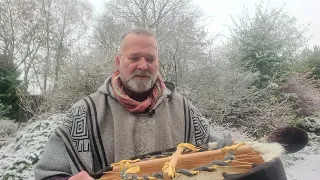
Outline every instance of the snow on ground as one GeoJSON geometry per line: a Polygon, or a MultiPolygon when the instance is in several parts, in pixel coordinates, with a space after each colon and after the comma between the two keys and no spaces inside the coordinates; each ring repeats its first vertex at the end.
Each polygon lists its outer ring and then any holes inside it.
{"type": "Polygon", "coordinates": [[[33,176],[33,166],[38,160],[40,156],[44,149],[46,143],[50,135],[56,128],[61,121],[65,115],[55,115],[45,120],[40,120],[32,122],[22,130],[16,134],[15,138],[10,142],[7,146],[0,148],[0,180],[13,180],[17,179],[30,180],[34,179],[33,176]]]}
{"type": "MultiPolygon", "coordinates": [[[[61,114],[52,116],[43,120],[33,121],[27,126],[16,134],[15,138],[7,146],[0,148],[0,180],[16,180],[14,179],[31,180],[33,179],[33,166],[41,156],[49,136],[63,120],[65,116],[61,114]]],[[[306,147],[300,152],[292,154],[284,155],[283,159],[283,163],[285,167],[288,179],[289,180],[320,180],[320,136],[316,136],[315,134],[309,134],[311,140],[310,145],[306,147]]],[[[217,135],[220,132],[231,133],[234,138],[238,140],[245,140],[252,141],[251,138],[235,129],[228,130],[222,126],[215,125],[213,129],[214,129],[217,135]]]]}
{"type": "Polygon", "coordinates": [[[313,133],[309,133],[310,142],[308,146],[307,146],[302,150],[296,153],[292,154],[284,155],[283,160],[284,166],[285,164],[285,169],[287,174],[288,180],[319,180],[320,178],[320,136],[317,136],[313,133]]]}

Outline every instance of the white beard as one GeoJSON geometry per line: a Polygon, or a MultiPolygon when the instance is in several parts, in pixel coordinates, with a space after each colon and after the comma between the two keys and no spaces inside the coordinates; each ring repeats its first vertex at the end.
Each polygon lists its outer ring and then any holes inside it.
{"type": "Polygon", "coordinates": [[[135,93],[143,93],[149,91],[153,86],[157,77],[157,75],[154,76],[150,75],[150,73],[142,71],[136,70],[133,74],[126,82],[122,81],[124,82],[124,87],[131,91],[135,93]],[[150,77],[145,79],[139,79],[134,77],[138,75],[140,75],[150,77]]]}
{"type": "Polygon", "coordinates": [[[146,80],[138,80],[134,78],[131,78],[125,85],[126,88],[135,93],[142,93],[146,92],[151,89],[154,83],[154,81],[150,78],[149,78],[146,80]]]}

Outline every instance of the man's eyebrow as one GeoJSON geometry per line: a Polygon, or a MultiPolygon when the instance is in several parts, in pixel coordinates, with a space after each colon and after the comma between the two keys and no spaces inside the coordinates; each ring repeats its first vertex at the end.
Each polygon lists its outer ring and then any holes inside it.
{"type": "MultiPolygon", "coordinates": [[[[141,53],[137,52],[139,53],[130,53],[129,56],[140,56],[143,54],[141,53]]],[[[152,54],[146,54],[143,56],[151,57],[155,58],[156,56],[152,54]]]]}

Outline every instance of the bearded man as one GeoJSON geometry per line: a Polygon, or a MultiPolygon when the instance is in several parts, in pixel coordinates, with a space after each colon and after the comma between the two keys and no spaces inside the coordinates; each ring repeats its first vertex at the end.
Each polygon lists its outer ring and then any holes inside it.
{"type": "Polygon", "coordinates": [[[34,169],[36,180],[42,179],[59,180],[65,179],[74,180],[86,180],[92,179],[87,172],[96,172],[109,166],[115,162],[148,153],[172,148],[183,142],[191,143],[197,145],[206,144],[209,140],[209,126],[207,121],[201,116],[190,102],[176,91],[174,85],[170,83],[165,83],[159,73],[158,45],[155,37],[151,32],[145,29],[134,29],[123,36],[119,54],[116,58],[117,69],[96,92],[74,104],[68,112],[65,121],[50,137],[42,157],[34,169]]]}

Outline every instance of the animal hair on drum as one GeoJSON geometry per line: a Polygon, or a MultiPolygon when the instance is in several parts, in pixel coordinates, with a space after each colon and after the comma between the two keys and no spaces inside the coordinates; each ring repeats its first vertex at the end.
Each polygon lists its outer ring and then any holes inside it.
{"type": "Polygon", "coordinates": [[[308,143],[308,136],[305,131],[294,127],[285,127],[277,130],[264,139],[263,143],[259,142],[241,142],[230,144],[231,140],[226,146],[226,141],[211,142],[209,144],[197,147],[191,144],[185,143],[180,144],[175,148],[165,152],[159,152],[143,155],[136,159],[124,160],[113,164],[109,168],[90,175],[101,180],[121,179],[144,180],[162,179],[167,180],[171,179],[182,180],[240,180],[251,180],[255,179],[264,180],[286,180],[285,172],[281,160],[281,156],[285,153],[290,153],[299,151],[308,143]],[[292,133],[295,135],[299,142],[295,142],[292,138],[292,133]],[[289,140],[282,136],[284,134],[288,135],[289,140]],[[220,148],[221,143],[225,146],[220,148]]]}

